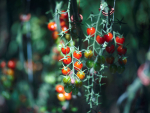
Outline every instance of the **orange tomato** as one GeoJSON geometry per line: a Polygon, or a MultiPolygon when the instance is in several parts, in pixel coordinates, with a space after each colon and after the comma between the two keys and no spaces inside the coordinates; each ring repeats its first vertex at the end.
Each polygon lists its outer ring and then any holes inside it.
{"type": "Polygon", "coordinates": [[[58,93],[57,95],[57,99],[60,101],[65,101],[65,95],[62,93],[58,93]]]}
{"type": "Polygon", "coordinates": [[[78,70],[77,75],[79,78],[80,80],[81,78],[81,80],[85,78],[85,73],[83,71],[79,71],[78,70]]]}
{"type": "Polygon", "coordinates": [[[65,90],[63,94],[66,100],[71,100],[72,96],[71,93],[73,92],[69,93],[66,93],[65,90]]]}
{"type": "Polygon", "coordinates": [[[52,34],[52,38],[55,40],[60,36],[58,34],[60,33],[58,31],[54,31],[52,34]]]}

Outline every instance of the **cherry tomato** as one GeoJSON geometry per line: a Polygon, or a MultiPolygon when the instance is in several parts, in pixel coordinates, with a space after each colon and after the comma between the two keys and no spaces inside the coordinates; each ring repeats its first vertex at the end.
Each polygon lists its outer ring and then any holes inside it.
{"type": "Polygon", "coordinates": [[[78,88],[74,86],[72,89],[72,93],[73,95],[77,95],[78,93],[78,88]]]}
{"type": "Polygon", "coordinates": [[[100,63],[94,63],[94,69],[95,71],[99,71],[101,67],[100,63]]]}
{"type": "Polygon", "coordinates": [[[120,75],[121,74],[124,72],[125,68],[125,67],[121,65],[117,67],[117,71],[120,75]]]}
{"type": "Polygon", "coordinates": [[[119,55],[125,55],[127,50],[127,48],[122,46],[118,46],[117,51],[119,55]]]}
{"type": "Polygon", "coordinates": [[[96,29],[93,27],[89,28],[87,28],[87,34],[90,35],[92,36],[90,37],[94,37],[94,36],[96,29]]]}
{"type": "Polygon", "coordinates": [[[90,58],[94,55],[93,54],[92,50],[86,50],[84,54],[84,55],[86,58],[90,58]]]}
{"type": "Polygon", "coordinates": [[[66,13],[61,14],[61,18],[64,19],[68,19],[68,14],[64,9],[63,11],[60,12],[66,12],[66,13]]]}
{"type": "Polygon", "coordinates": [[[105,42],[105,38],[102,37],[98,35],[96,38],[97,43],[99,44],[103,44],[105,42]]]}
{"type": "Polygon", "coordinates": [[[63,63],[66,64],[70,64],[72,60],[70,56],[67,56],[67,58],[63,59],[63,63]]]}
{"type": "Polygon", "coordinates": [[[105,40],[106,42],[110,42],[113,38],[113,37],[112,33],[108,32],[110,33],[104,35],[105,40]]]}
{"type": "Polygon", "coordinates": [[[115,51],[115,46],[113,45],[107,45],[106,47],[106,51],[111,54],[115,51]]]}
{"type": "Polygon", "coordinates": [[[103,56],[99,56],[97,60],[98,63],[103,64],[105,63],[105,57],[103,56]]]}
{"type": "Polygon", "coordinates": [[[66,40],[70,41],[70,34],[65,34],[65,36],[66,40]]]}
{"type": "Polygon", "coordinates": [[[55,90],[57,91],[55,92],[62,93],[64,92],[64,86],[60,85],[56,85],[55,90]]]}
{"type": "Polygon", "coordinates": [[[11,60],[9,61],[8,62],[8,67],[12,69],[13,69],[17,66],[16,65],[15,61],[11,60]]]}
{"type": "Polygon", "coordinates": [[[65,76],[63,79],[64,84],[68,84],[71,83],[71,78],[69,76],[65,76]]]}
{"type": "Polygon", "coordinates": [[[55,31],[57,28],[57,24],[54,22],[49,22],[47,27],[49,27],[47,28],[51,31],[55,31]]]}
{"type": "Polygon", "coordinates": [[[65,101],[65,95],[62,93],[58,93],[57,95],[57,99],[60,101],[65,101]]]}
{"type": "Polygon", "coordinates": [[[55,40],[59,37],[58,33],[59,35],[58,31],[54,31],[52,34],[52,38],[55,40]]]}
{"type": "Polygon", "coordinates": [[[64,93],[63,93],[65,97],[66,100],[71,100],[72,96],[71,93],[66,93],[64,90],[64,93]]]}
{"type": "Polygon", "coordinates": [[[72,90],[72,85],[68,84],[67,83],[64,87],[66,93],[70,93],[72,90]]]}
{"type": "Polygon", "coordinates": [[[81,69],[83,66],[84,65],[80,62],[76,61],[74,64],[74,69],[77,70],[81,70],[81,69]]]}
{"type": "Polygon", "coordinates": [[[62,74],[66,75],[70,73],[71,69],[70,68],[65,66],[64,68],[63,66],[62,73],[62,74]]]}
{"type": "Polygon", "coordinates": [[[61,27],[66,26],[66,21],[65,23],[64,19],[60,18],[60,25],[61,27]]]}
{"type": "Polygon", "coordinates": [[[13,76],[14,74],[14,70],[12,69],[7,69],[7,74],[13,76]]]}
{"type": "Polygon", "coordinates": [[[83,71],[79,71],[78,70],[77,75],[79,78],[80,80],[81,78],[81,80],[85,78],[85,73],[83,71]]]}
{"type": "Polygon", "coordinates": [[[122,37],[117,36],[115,40],[116,40],[117,45],[120,45],[118,46],[123,45],[124,41],[125,43],[125,39],[126,38],[122,37]]]}
{"type": "Polygon", "coordinates": [[[76,80],[75,82],[75,86],[79,88],[82,86],[82,81],[80,80],[76,80]]]}
{"type": "Polygon", "coordinates": [[[67,32],[64,32],[67,33],[69,32],[69,30],[67,31],[65,30],[69,29],[68,28],[67,26],[63,26],[62,29],[62,31],[65,31],[67,32]]]}
{"type": "Polygon", "coordinates": [[[61,60],[63,57],[60,55],[57,56],[57,61],[61,60]]]}
{"type": "Polygon", "coordinates": [[[79,60],[82,56],[82,53],[79,51],[74,51],[73,55],[74,57],[75,58],[79,60]]]}
{"type": "Polygon", "coordinates": [[[61,52],[66,55],[67,54],[70,52],[70,47],[66,46],[68,47],[63,47],[61,48],[61,52]]]}
{"type": "Polygon", "coordinates": [[[92,60],[87,60],[86,65],[88,68],[92,68],[94,64],[94,61],[92,60]]]}
{"type": "Polygon", "coordinates": [[[1,68],[4,68],[6,66],[6,62],[4,61],[2,61],[0,65],[1,68]]]}
{"type": "Polygon", "coordinates": [[[106,57],[106,62],[109,64],[113,64],[114,60],[114,57],[113,56],[110,56],[106,57]]]}
{"type": "Polygon", "coordinates": [[[125,65],[127,62],[127,58],[119,58],[118,61],[120,65],[125,65]]]}
{"type": "Polygon", "coordinates": [[[114,74],[114,72],[115,74],[117,70],[117,66],[115,64],[111,64],[109,68],[110,72],[114,74]]]}

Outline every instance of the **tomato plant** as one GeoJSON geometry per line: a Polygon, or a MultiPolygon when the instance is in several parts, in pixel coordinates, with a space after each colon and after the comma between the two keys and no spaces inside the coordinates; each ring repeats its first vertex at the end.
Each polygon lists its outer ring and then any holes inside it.
{"type": "Polygon", "coordinates": [[[104,35],[105,41],[108,42],[112,41],[113,37],[112,33],[108,32],[110,33],[104,35]]]}
{"type": "Polygon", "coordinates": [[[61,50],[62,53],[66,55],[67,54],[70,52],[70,49],[67,45],[66,47],[62,47],[61,50]]]}
{"type": "Polygon", "coordinates": [[[82,85],[82,81],[80,80],[76,80],[75,83],[76,88],[77,87],[81,87],[82,85]]]}
{"type": "Polygon", "coordinates": [[[96,29],[93,27],[89,28],[87,28],[87,34],[91,36],[91,37],[95,37],[94,36],[96,29]]]}
{"type": "Polygon", "coordinates": [[[51,31],[55,31],[57,28],[57,24],[54,22],[49,22],[47,27],[49,27],[47,28],[51,31]]]}
{"type": "Polygon", "coordinates": [[[77,61],[74,63],[74,66],[75,70],[81,70],[83,66],[83,64],[81,62],[77,61]]]}
{"type": "Polygon", "coordinates": [[[72,90],[72,85],[68,84],[67,83],[64,87],[66,93],[70,93],[72,90]]]}
{"type": "Polygon", "coordinates": [[[81,78],[81,80],[85,78],[85,73],[83,71],[79,71],[78,70],[77,75],[79,78],[80,80],[81,78]]]}
{"type": "Polygon", "coordinates": [[[65,67],[62,68],[62,74],[66,75],[70,73],[71,69],[70,68],[65,66],[65,67]]]}
{"type": "Polygon", "coordinates": [[[103,56],[99,56],[97,60],[98,63],[103,64],[105,63],[105,57],[103,56]]]}
{"type": "Polygon", "coordinates": [[[101,67],[100,63],[94,63],[94,69],[95,71],[99,71],[101,67]]]}
{"type": "Polygon", "coordinates": [[[63,62],[65,64],[70,64],[72,60],[70,56],[66,56],[68,57],[64,57],[63,62]]]}
{"type": "Polygon", "coordinates": [[[119,55],[125,55],[127,50],[127,48],[122,46],[118,46],[117,51],[119,55]]]}
{"type": "Polygon", "coordinates": [[[57,85],[55,88],[56,92],[61,93],[65,92],[64,91],[64,86],[60,85],[57,85]]]}
{"type": "Polygon", "coordinates": [[[103,44],[105,42],[105,38],[104,38],[99,35],[97,35],[96,40],[98,44],[103,44]]]}
{"type": "Polygon", "coordinates": [[[93,55],[93,54],[92,50],[87,50],[84,52],[84,56],[87,58],[91,58],[93,55]]]}
{"type": "Polygon", "coordinates": [[[94,64],[94,61],[92,60],[88,60],[86,61],[86,65],[88,68],[92,68],[94,64]]]}
{"type": "Polygon", "coordinates": [[[64,84],[68,84],[71,83],[71,79],[70,76],[65,76],[63,79],[64,84]]]}
{"type": "Polygon", "coordinates": [[[115,51],[115,47],[112,43],[112,45],[107,45],[106,47],[106,51],[111,54],[115,51]]]}
{"type": "Polygon", "coordinates": [[[121,46],[119,45],[123,45],[124,41],[125,43],[125,38],[123,36],[121,37],[118,36],[115,38],[117,45],[121,46]]]}
{"type": "Polygon", "coordinates": [[[79,60],[82,56],[82,53],[79,51],[74,51],[73,56],[75,58],[79,60]]]}

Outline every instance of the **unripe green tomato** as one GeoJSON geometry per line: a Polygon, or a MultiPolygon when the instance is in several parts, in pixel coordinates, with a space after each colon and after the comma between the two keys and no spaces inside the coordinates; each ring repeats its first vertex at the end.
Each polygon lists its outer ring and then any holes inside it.
{"type": "Polygon", "coordinates": [[[92,60],[87,60],[86,65],[88,68],[92,68],[94,64],[94,61],[92,60]]]}
{"type": "Polygon", "coordinates": [[[14,80],[14,76],[10,75],[8,75],[8,80],[13,81],[14,80]]]}
{"type": "Polygon", "coordinates": [[[117,69],[117,65],[113,64],[111,64],[109,68],[109,69],[112,74],[116,73],[117,69]]]}
{"type": "Polygon", "coordinates": [[[75,44],[75,43],[76,42],[72,41],[67,45],[72,46],[76,45],[75,44]]]}
{"type": "Polygon", "coordinates": [[[117,71],[120,75],[121,74],[124,72],[125,68],[125,67],[121,65],[117,67],[117,71]]]}
{"type": "Polygon", "coordinates": [[[103,56],[99,56],[97,62],[101,64],[104,64],[105,62],[105,57],[103,56]]]}
{"type": "Polygon", "coordinates": [[[65,76],[63,79],[64,84],[68,84],[71,83],[71,78],[69,76],[65,76]]]}
{"type": "Polygon", "coordinates": [[[65,36],[66,40],[70,41],[70,34],[66,34],[65,36]]]}
{"type": "Polygon", "coordinates": [[[72,93],[73,95],[77,95],[78,93],[78,88],[74,86],[72,89],[72,93]]]}
{"type": "Polygon", "coordinates": [[[76,80],[75,82],[75,86],[79,88],[80,87],[82,86],[82,81],[80,80],[76,80]]]}
{"type": "Polygon", "coordinates": [[[8,88],[12,87],[11,86],[11,81],[7,80],[3,82],[3,85],[8,88]]]}
{"type": "Polygon", "coordinates": [[[101,64],[99,63],[94,63],[94,69],[95,71],[99,71],[101,67],[101,64]]]}
{"type": "Polygon", "coordinates": [[[64,89],[66,93],[70,93],[72,90],[72,85],[70,84],[66,84],[64,87],[64,89]]]}

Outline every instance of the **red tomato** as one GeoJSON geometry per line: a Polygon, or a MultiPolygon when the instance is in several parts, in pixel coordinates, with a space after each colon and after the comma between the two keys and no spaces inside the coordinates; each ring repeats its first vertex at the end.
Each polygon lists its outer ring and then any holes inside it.
{"type": "Polygon", "coordinates": [[[57,61],[61,60],[63,57],[59,54],[57,57],[57,61]]]}
{"type": "Polygon", "coordinates": [[[81,70],[81,69],[83,66],[83,64],[77,61],[74,63],[74,66],[75,70],[81,70]]]}
{"type": "Polygon", "coordinates": [[[61,18],[64,19],[68,19],[68,14],[64,9],[63,11],[60,12],[66,12],[66,13],[61,14],[61,18]]]}
{"type": "Polygon", "coordinates": [[[9,61],[8,62],[8,67],[12,69],[13,69],[17,66],[16,65],[15,61],[11,60],[9,61]]]}
{"type": "Polygon", "coordinates": [[[71,100],[72,96],[71,94],[72,92],[71,93],[67,93],[64,91],[63,93],[65,97],[66,100],[71,100]]]}
{"type": "Polygon", "coordinates": [[[69,29],[68,28],[67,26],[63,26],[62,29],[62,31],[65,31],[67,32],[64,32],[67,33],[69,32],[69,30],[67,31],[65,30],[69,29]]]}
{"type": "Polygon", "coordinates": [[[105,42],[105,38],[102,37],[98,35],[96,38],[97,43],[102,44],[105,42]]]}
{"type": "Polygon", "coordinates": [[[67,58],[63,59],[63,63],[66,64],[70,64],[72,60],[70,56],[67,56],[67,58]]]}
{"type": "Polygon", "coordinates": [[[113,37],[112,33],[108,32],[110,33],[104,35],[105,40],[106,42],[110,42],[113,38],[113,37]]]}
{"type": "Polygon", "coordinates": [[[49,22],[47,27],[49,27],[47,28],[51,31],[55,31],[57,28],[57,24],[54,22],[49,22]]]}
{"type": "Polygon", "coordinates": [[[94,37],[94,36],[96,29],[93,27],[89,28],[87,28],[87,34],[90,35],[92,36],[90,37],[94,37]]]}
{"type": "Polygon", "coordinates": [[[62,19],[60,19],[60,25],[61,27],[66,26],[66,22],[62,19]]]}
{"type": "Polygon", "coordinates": [[[70,52],[70,49],[67,45],[66,47],[62,47],[61,49],[62,53],[66,55],[67,54],[70,52]]]}
{"type": "Polygon", "coordinates": [[[4,61],[2,61],[0,65],[1,68],[4,68],[6,66],[6,62],[4,61]]]}
{"type": "Polygon", "coordinates": [[[106,57],[106,62],[109,64],[113,64],[114,60],[114,57],[113,56],[110,56],[106,57]]]}
{"type": "Polygon", "coordinates": [[[123,45],[124,41],[125,43],[125,39],[126,38],[122,37],[117,36],[115,40],[116,40],[117,45],[123,45]]]}
{"type": "Polygon", "coordinates": [[[79,51],[74,51],[73,55],[74,57],[75,58],[79,60],[82,56],[82,53],[79,51]]]}
{"type": "Polygon", "coordinates": [[[64,91],[64,86],[60,85],[57,85],[55,88],[56,92],[61,93],[65,92],[64,91]]]}
{"type": "Polygon", "coordinates": [[[55,40],[59,37],[58,33],[59,35],[58,31],[54,31],[52,34],[52,38],[55,40]]]}
{"type": "Polygon", "coordinates": [[[64,68],[63,66],[62,73],[62,74],[66,75],[70,73],[71,69],[70,68],[65,66],[64,68]]]}
{"type": "Polygon", "coordinates": [[[117,51],[119,55],[125,55],[127,50],[127,48],[122,46],[118,46],[117,51]]]}
{"type": "Polygon", "coordinates": [[[106,51],[111,54],[115,51],[115,46],[113,45],[107,45],[106,47],[106,51]]]}

